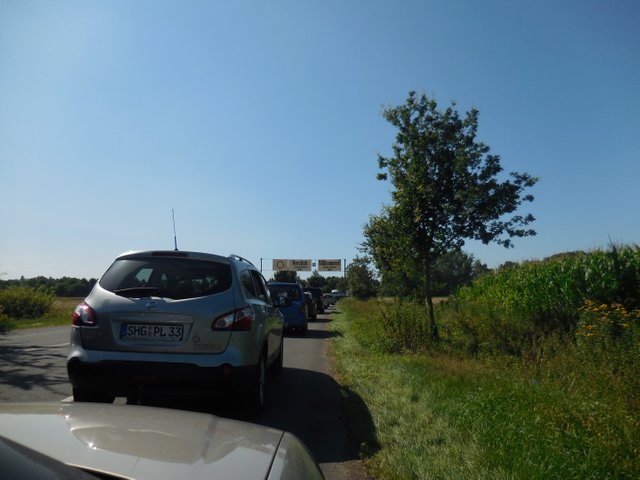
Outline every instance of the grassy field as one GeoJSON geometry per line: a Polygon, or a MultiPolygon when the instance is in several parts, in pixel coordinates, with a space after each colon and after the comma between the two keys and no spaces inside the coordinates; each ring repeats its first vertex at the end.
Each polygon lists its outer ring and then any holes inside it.
{"type": "Polygon", "coordinates": [[[346,397],[351,429],[359,440],[361,452],[370,474],[377,478],[392,479],[459,479],[640,478],[640,427],[637,407],[614,389],[615,376],[602,379],[603,373],[589,375],[589,365],[577,365],[570,350],[560,345],[553,357],[533,367],[509,356],[473,357],[440,353],[385,353],[371,347],[371,335],[376,329],[378,303],[346,300],[340,304],[341,314],[335,316],[334,328],[341,334],[332,339],[332,349],[346,397]]]}
{"type": "Polygon", "coordinates": [[[79,297],[56,297],[49,313],[42,317],[33,319],[19,319],[21,320],[9,319],[4,321],[0,320],[0,330],[8,331],[6,330],[33,328],[52,326],[56,326],[71,325],[72,318],[72,314],[75,308],[83,299],[79,297]]]}

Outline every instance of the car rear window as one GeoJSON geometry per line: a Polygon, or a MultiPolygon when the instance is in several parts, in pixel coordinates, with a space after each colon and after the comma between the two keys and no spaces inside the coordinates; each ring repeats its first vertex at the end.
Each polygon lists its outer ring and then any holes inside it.
{"type": "Polygon", "coordinates": [[[321,298],[322,296],[322,290],[319,288],[306,288],[305,291],[310,293],[312,294],[314,298],[321,298]]]}
{"type": "Polygon", "coordinates": [[[287,297],[293,301],[300,300],[301,298],[301,289],[294,285],[274,285],[270,284],[269,288],[272,295],[283,295],[287,297]]]}
{"type": "Polygon", "coordinates": [[[218,262],[181,258],[156,257],[152,258],[132,258],[116,260],[102,277],[99,282],[101,287],[112,292],[126,296],[136,297],[145,296],[157,296],[178,299],[195,298],[219,293],[227,290],[231,287],[232,279],[230,265],[218,262]]]}

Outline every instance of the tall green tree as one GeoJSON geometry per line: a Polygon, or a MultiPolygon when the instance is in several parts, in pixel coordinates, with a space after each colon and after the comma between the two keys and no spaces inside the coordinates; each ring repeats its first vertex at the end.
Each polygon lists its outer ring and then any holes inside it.
{"type": "Polygon", "coordinates": [[[523,193],[537,182],[537,178],[525,173],[512,173],[504,180],[499,179],[502,169],[499,156],[491,154],[488,146],[476,140],[479,112],[473,108],[462,117],[455,109],[455,102],[445,110],[439,109],[435,100],[411,90],[404,104],[383,110],[383,117],[397,129],[392,156],[378,156],[379,180],[389,180],[392,185],[392,204],[384,209],[380,216],[372,216],[364,228],[365,240],[363,245],[376,263],[393,264],[394,257],[412,258],[422,277],[421,291],[430,321],[430,334],[435,341],[439,337],[434,315],[432,282],[434,261],[446,252],[459,250],[467,239],[479,240],[486,244],[494,242],[507,247],[513,246],[512,238],[535,235],[535,231],[527,226],[535,220],[531,214],[523,215],[514,214],[521,203],[533,201],[533,195],[523,193]],[[374,258],[379,251],[392,258],[374,258]],[[390,248],[381,248],[379,243],[392,242],[390,248]]]}

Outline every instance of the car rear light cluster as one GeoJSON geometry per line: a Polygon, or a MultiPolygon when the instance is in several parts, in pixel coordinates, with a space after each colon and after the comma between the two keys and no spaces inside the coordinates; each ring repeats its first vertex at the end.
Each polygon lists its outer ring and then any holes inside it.
{"type": "Polygon", "coordinates": [[[82,301],[76,308],[73,313],[73,325],[78,326],[96,326],[96,316],[95,312],[89,305],[82,301]]]}
{"type": "Polygon", "coordinates": [[[254,318],[253,309],[250,307],[244,307],[216,318],[213,322],[211,328],[215,331],[247,331],[251,330],[254,318]]]}

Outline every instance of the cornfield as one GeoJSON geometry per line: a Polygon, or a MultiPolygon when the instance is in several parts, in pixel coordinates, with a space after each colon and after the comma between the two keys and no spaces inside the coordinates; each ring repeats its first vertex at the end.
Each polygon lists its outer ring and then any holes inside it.
{"type": "Polygon", "coordinates": [[[609,250],[567,255],[544,261],[528,262],[513,268],[507,268],[481,278],[472,285],[461,289],[456,296],[456,301],[463,303],[479,303],[491,308],[499,309],[508,317],[527,323],[546,334],[555,331],[572,332],[578,323],[580,310],[587,300],[602,304],[619,304],[628,309],[634,309],[640,305],[640,249],[636,247],[613,247],[609,250]]]}

